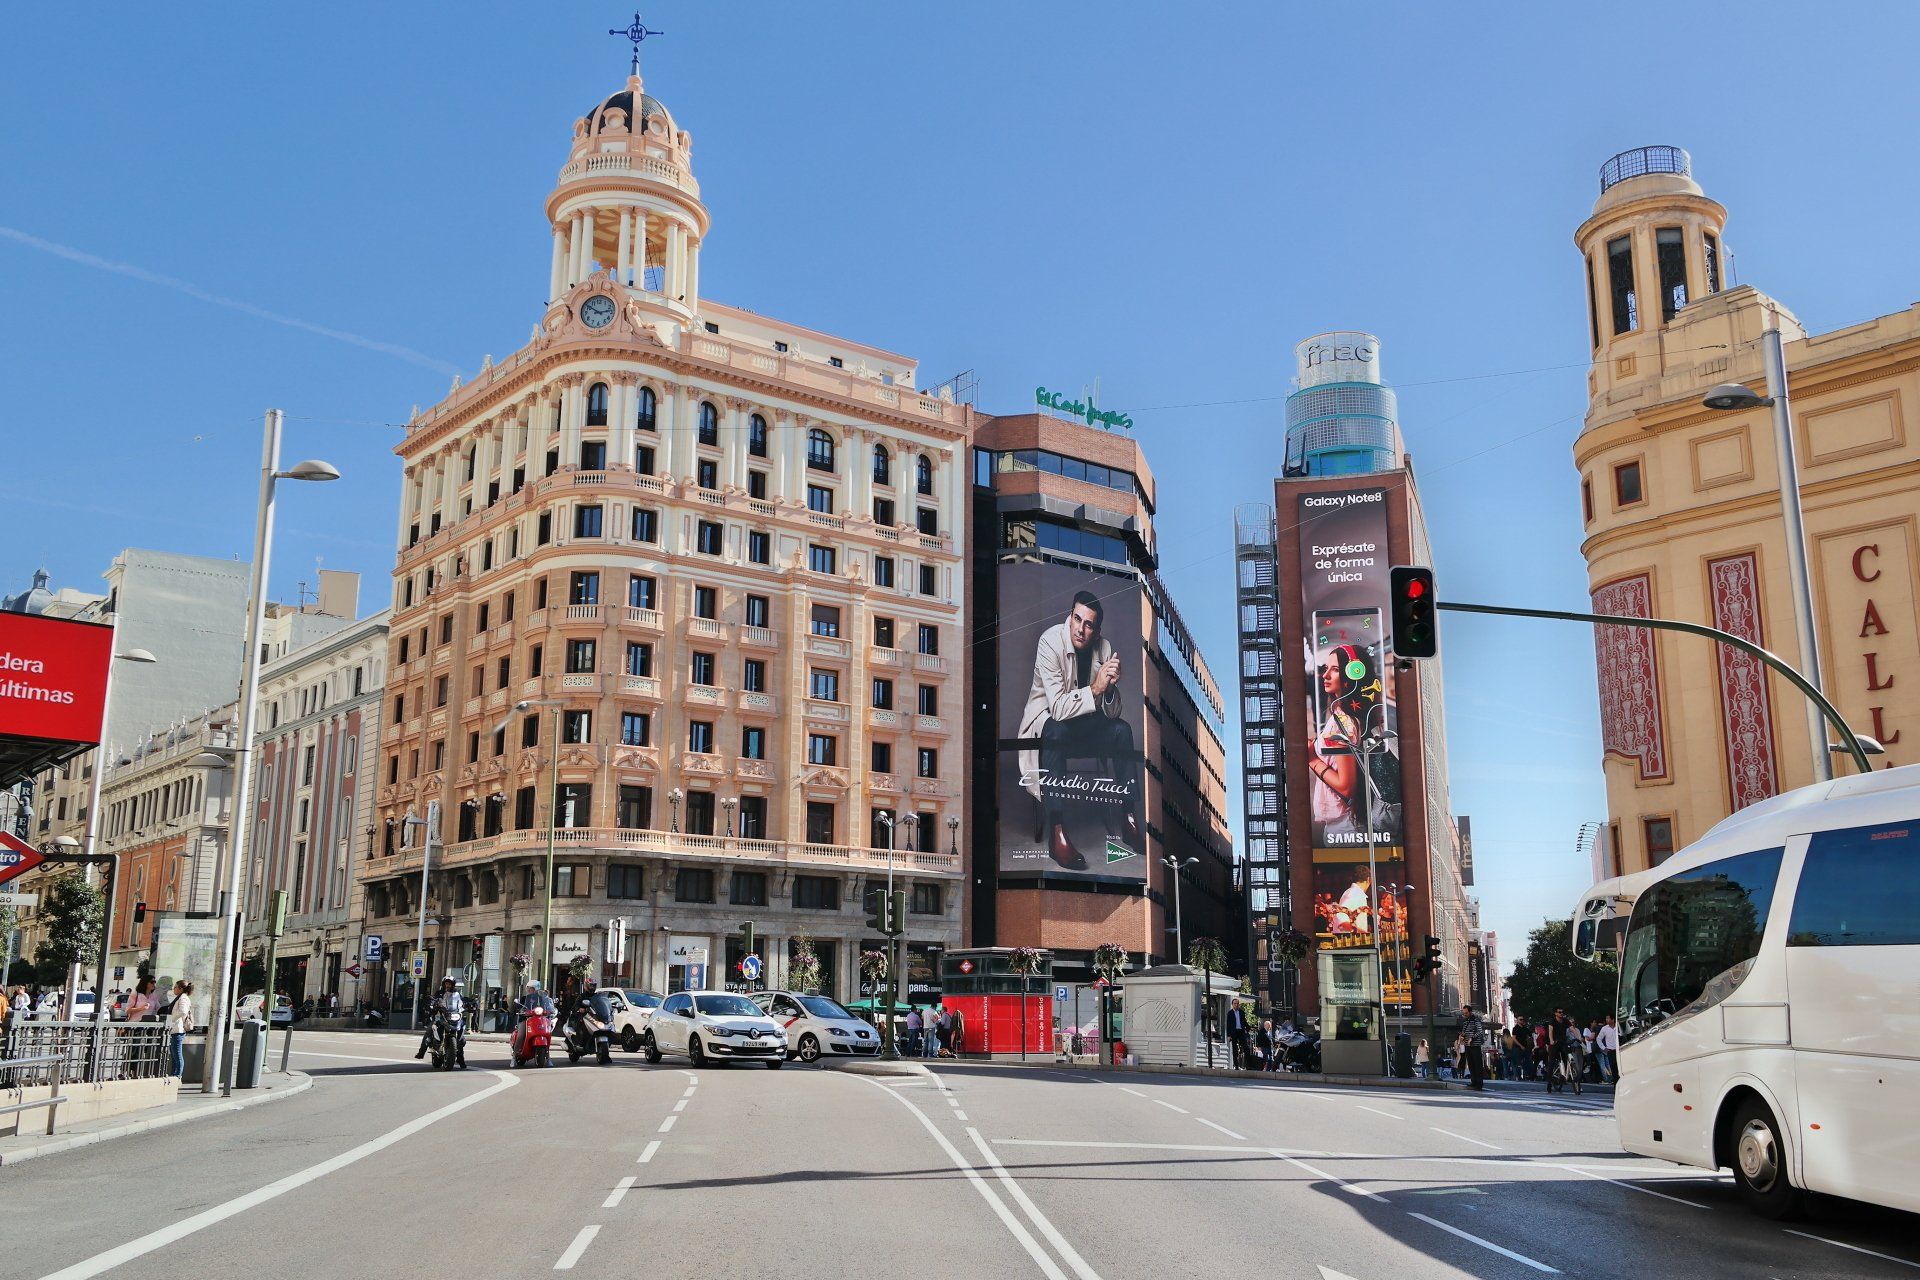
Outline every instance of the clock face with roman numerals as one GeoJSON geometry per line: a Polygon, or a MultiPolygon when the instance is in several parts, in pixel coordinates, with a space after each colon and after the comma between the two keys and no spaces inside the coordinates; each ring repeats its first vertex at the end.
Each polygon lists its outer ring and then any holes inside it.
{"type": "Polygon", "coordinates": [[[616,308],[612,299],[605,295],[595,295],[588,298],[581,306],[581,319],[589,328],[598,329],[604,328],[612,322],[616,314],[616,308]]]}

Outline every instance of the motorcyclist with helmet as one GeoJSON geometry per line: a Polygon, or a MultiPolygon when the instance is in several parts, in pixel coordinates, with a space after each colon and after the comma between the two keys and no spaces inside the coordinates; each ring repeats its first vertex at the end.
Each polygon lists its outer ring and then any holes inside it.
{"type": "MultiPolygon", "coordinates": [[[[448,1020],[448,1033],[453,1039],[452,1053],[458,1066],[465,1067],[464,1052],[464,999],[454,978],[448,975],[443,979],[440,991],[434,997],[429,1007],[429,1013],[444,1012],[448,1020]]],[[[415,1059],[423,1058],[431,1045],[435,1034],[434,1020],[430,1015],[415,1059]]]]}

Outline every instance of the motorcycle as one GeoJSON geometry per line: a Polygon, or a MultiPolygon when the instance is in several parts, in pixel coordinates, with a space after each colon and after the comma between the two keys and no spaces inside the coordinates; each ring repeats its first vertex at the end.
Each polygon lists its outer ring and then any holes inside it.
{"type": "Polygon", "coordinates": [[[532,1062],[543,1068],[550,1066],[550,1047],[553,1030],[553,1018],[541,1008],[520,1012],[511,1038],[510,1049],[511,1063],[514,1068],[521,1068],[532,1062]]]}
{"type": "Polygon", "coordinates": [[[452,1017],[445,1009],[437,1008],[433,1011],[430,1026],[429,1056],[433,1069],[440,1070],[465,1067],[465,1037],[466,1031],[464,1019],[452,1017]]]}
{"type": "Polygon", "coordinates": [[[590,1053],[595,1055],[598,1065],[605,1066],[611,1063],[612,1030],[610,1025],[591,1014],[583,1007],[575,1009],[565,1028],[565,1046],[571,1063],[577,1064],[582,1057],[590,1053]]]}
{"type": "Polygon", "coordinates": [[[1290,1034],[1279,1038],[1281,1066],[1289,1072],[1318,1073],[1322,1070],[1321,1043],[1319,1034],[1311,1030],[1297,1029],[1290,1034]]]}

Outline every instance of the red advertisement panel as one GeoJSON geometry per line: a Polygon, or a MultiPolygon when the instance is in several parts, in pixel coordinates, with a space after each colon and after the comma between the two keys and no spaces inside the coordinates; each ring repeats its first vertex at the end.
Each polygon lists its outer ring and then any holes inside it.
{"type": "Polygon", "coordinates": [[[0,736],[96,745],[101,739],[105,688],[113,641],[113,627],[26,614],[0,612],[0,736]]]}

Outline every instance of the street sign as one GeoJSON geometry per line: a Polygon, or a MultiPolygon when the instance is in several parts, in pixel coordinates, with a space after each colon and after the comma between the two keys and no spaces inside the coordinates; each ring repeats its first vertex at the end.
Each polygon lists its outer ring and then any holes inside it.
{"type": "Polygon", "coordinates": [[[958,966],[959,971],[963,974],[970,974],[974,968],[974,963],[970,960],[962,960],[958,966]]]}
{"type": "Polygon", "coordinates": [[[0,892],[0,907],[29,907],[38,905],[39,896],[37,893],[16,893],[0,892]]]}
{"type": "Polygon", "coordinates": [[[45,860],[44,856],[24,841],[7,832],[0,831],[0,884],[8,881],[35,868],[45,860]]]}
{"type": "Polygon", "coordinates": [[[427,957],[423,954],[412,956],[411,972],[416,980],[424,977],[426,972],[427,957]]]}
{"type": "Polygon", "coordinates": [[[357,980],[363,976],[364,971],[362,966],[356,963],[348,965],[344,970],[345,975],[350,978],[357,980]]]}
{"type": "Polygon", "coordinates": [[[384,957],[383,946],[383,937],[379,935],[366,935],[363,941],[363,958],[366,963],[371,964],[381,963],[384,957]]]}
{"type": "Polygon", "coordinates": [[[755,954],[749,954],[744,957],[739,967],[743,977],[750,981],[757,981],[760,977],[762,969],[761,958],[755,954]]]}
{"type": "Polygon", "coordinates": [[[1064,1002],[1068,1000],[1070,995],[1068,986],[1056,986],[1054,990],[1054,999],[1058,1002],[1064,1002]]]}

